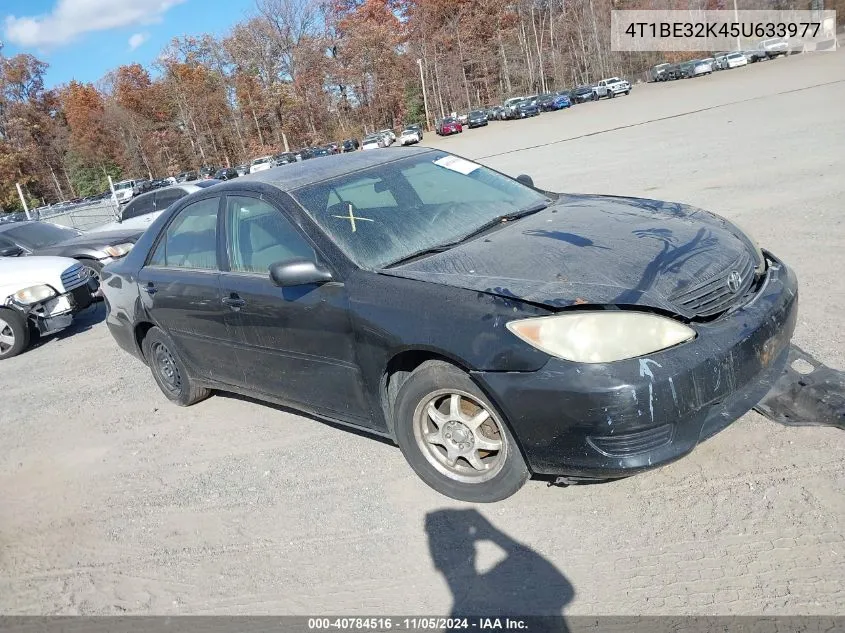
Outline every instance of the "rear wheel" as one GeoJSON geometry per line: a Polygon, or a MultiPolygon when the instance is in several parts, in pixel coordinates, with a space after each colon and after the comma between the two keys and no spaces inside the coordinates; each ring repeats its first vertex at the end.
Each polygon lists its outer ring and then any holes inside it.
{"type": "Polygon", "coordinates": [[[529,471],[512,435],[497,410],[465,372],[445,362],[429,361],[417,368],[399,389],[393,408],[395,434],[402,452],[413,469],[432,488],[449,497],[469,502],[493,502],[507,498],[519,490],[529,478],[529,471]]]}
{"type": "Polygon", "coordinates": [[[142,344],[144,356],[159,387],[166,397],[173,402],[181,406],[190,406],[210,396],[210,390],[196,385],[195,381],[191,378],[184,363],[179,356],[172,340],[165,332],[157,327],[152,327],[147,333],[142,344]]]}
{"type": "Polygon", "coordinates": [[[30,339],[30,333],[25,317],[12,309],[4,308],[0,308],[0,361],[18,355],[28,347],[30,339]]]}

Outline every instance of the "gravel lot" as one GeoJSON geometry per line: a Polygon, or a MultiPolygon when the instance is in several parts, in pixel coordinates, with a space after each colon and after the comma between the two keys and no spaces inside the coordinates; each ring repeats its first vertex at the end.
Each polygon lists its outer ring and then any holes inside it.
{"type": "MultiPolygon", "coordinates": [[[[490,614],[504,605],[531,612],[578,614],[845,614],[845,435],[835,428],[786,428],[751,413],[676,464],[611,484],[554,488],[535,480],[508,501],[492,506],[462,505],[435,494],[415,477],[396,448],[278,408],[223,394],[184,410],[167,404],[144,366],[118,350],[104,326],[101,306],[77,321],[77,326],[0,367],[0,612],[8,614],[446,614],[457,604],[490,614]]],[[[687,81],[635,87],[632,95],[522,121],[498,123],[445,140],[427,134],[425,142],[474,158],[511,174],[530,173],[538,185],[553,189],[648,196],[693,203],[738,221],[797,270],[803,295],[796,342],[829,365],[845,369],[845,236],[841,203],[845,187],[845,50],[791,57],[687,81]]]]}

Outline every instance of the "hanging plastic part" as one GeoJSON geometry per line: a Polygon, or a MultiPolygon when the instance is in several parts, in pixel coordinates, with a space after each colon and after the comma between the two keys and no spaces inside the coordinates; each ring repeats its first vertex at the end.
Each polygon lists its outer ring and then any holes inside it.
{"type": "Polygon", "coordinates": [[[756,411],[778,423],[791,426],[834,426],[845,430],[845,373],[828,367],[797,346],[793,344],[790,350],[787,364],[781,377],[760,403],[755,407],[756,411]]]}

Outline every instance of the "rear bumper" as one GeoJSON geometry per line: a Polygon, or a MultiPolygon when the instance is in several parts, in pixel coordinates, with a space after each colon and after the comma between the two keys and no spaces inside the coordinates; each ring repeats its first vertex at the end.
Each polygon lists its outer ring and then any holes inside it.
{"type": "Polygon", "coordinates": [[[552,359],[538,372],[473,372],[474,378],[503,411],[534,473],[602,479],[622,477],[669,463],[691,452],[699,442],[717,433],[757,405],[779,377],[786,361],[797,316],[797,283],[793,272],[777,261],[769,267],[763,285],[750,303],[715,322],[695,325],[699,336],[689,343],[642,358],[603,364],[582,364],[552,359]]]}

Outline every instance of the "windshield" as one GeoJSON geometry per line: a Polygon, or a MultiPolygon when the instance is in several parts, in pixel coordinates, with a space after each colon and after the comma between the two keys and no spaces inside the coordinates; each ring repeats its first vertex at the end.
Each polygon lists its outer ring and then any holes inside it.
{"type": "Polygon", "coordinates": [[[263,164],[267,163],[271,161],[271,157],[267,157],[263,158],[255,159],[252,164],[255,165],[263,164]]]}
{"type": "Polygon", "coordinates": [[[131,189],[133,184],[130,180],[125,182],[121,182],[114,184],[114,189],[117,191],[125,189],[131,189]]]}
{"type": "Polygon", "coordinates": [[[350,259],[363,268],[377,269],[421,251],[459,241],[495,219],[542,206],[551,202],[535,190],[475,163],[438,151],[433,151],[394,161],[299,189],[291,193],[313,219],[350,259]]]}
{"type": "Polygon", "coordinates": [[[2,234],[30,251],[50,246],[69,239],[76,237],[82,233],[72,229],[48,223],[37,222],[29,224],[23,224],[7,230],[2,234]]]}
{"type": "Polygon", "coordinates": [[[744,55],[740,53],[732,53],[726,56],[729,59],[736,59],[744,57],[744,55]]]}

